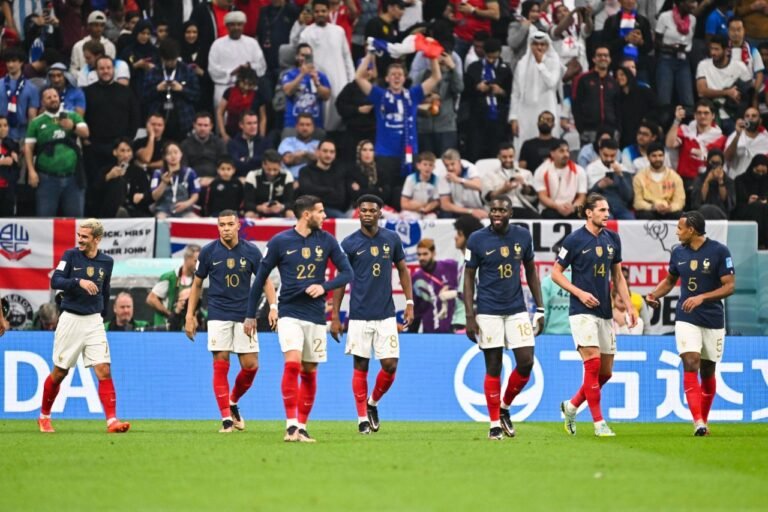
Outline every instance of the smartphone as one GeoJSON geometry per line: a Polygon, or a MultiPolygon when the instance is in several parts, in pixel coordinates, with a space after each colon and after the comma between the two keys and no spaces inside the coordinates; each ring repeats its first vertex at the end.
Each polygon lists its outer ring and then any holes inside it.
{"type": "Polygon", "coordinates": [[[313,59],[313,55],[309,54],[304,57],[304,63],[306,64],[313,65],[314,63],[313,59]]]}
{"type": "Polygon", "coordinates": [[[612,171],[605,173],[605,177],[615,181],[615,173],[612,171]]]}
{"type": "Polygon", "coordinates": [[[59,120],[62,121],[68,119],[68,115],[66,111],[62,110],[59,113],[59,120]]]}
{"type": "Polygon", "coordinates": [[[124,171],[126,171],[129,166],[129,162],[125,161],[127,162],[123,162],[120,164],[120,168],[124,171]]]}

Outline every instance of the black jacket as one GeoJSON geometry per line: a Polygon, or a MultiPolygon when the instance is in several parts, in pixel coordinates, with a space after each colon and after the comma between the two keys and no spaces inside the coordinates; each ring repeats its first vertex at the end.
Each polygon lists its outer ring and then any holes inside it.
{"type": "MultiPolygon", "coordinates": [[[[604,43],[609,45],[611,54],[612,67],[616,68],[622,64],[624,47],[626,43],[619,33],[622,12],[621,9],[618,13],[606,19],[602,34],[604,43]]],[[[643,44],[638,49],[639,56],[638,63],[639,68],[647,68],[648,64],[648,57],[654,48],[653,36],[650,23],[644,16],[637,14],[635,20],[635,28],[640,29],[643,39],[643,44]]]]}
{"type": "Polygon", "coordinates": [[[131,89],[123,85],[113,82],[106,84],[97,82],[84,89],[87,107],[85,114],[85,120],[89,128],[91,140],[110,144],[119,137],[129,137],[132,141],[140,124],[140,114],[138,104],[131,89]]]}
{"type": "Polygon", "coordinates": [[[317,196],[323,199],[323,204],[327,207],[343,211],[347,209],[349,205],[346,188],[344,185],[346,182],[344,170],[335,161],[327,171],[322,170],[313,162],[300,169],[299,176],[299,188],[297,192],[297,196],[306,195],[312,195],[317,196]]]}
{"type": "Polygon", "coordinates": [[[618,129],[620,125],[618,104],[620,90],[614,78],[609,73],[602,80],[594,70],[581,75],[575,89],[576,93],[572,101],[572,110],[577,129],[581,133],[590,130],[594,131],[603,126],[618,129]]]}
{"type": "Polygon", "coordinates": [[[290,172],[282,169],[280,173],[273,181],[267,181],[262,169],[258,169],[249,172],[246,177],[244,187],[244,198],[243,211],[257,213],[261,216],[265,215],[257,211],[257,206],[264,203],[268,203],[275,201],[285,205],[287,209],[291,209],[294,196],[294,179],[290,172]]]}
{"type": "MultiPolygon", "coordinates": [[[[471,63],[464,75],[464,90],[462,96],[463,101],[468,101],[470,106],[471,119],[474,124],[486,119],[488,105],[486,99],[487,95],[479,92],[476,86],[483,81],[484,68],[482,60],[471,63]]],[[[495,66],[496,79],[488,83],[497,83],[506,93],[497,97],[498,119],[506,125],[509,110],[513,75],[509,65],[499,59],[495,66]]]]}
{"type": "Polygon", "coordinates": [[[336,99],[336,106],[339,113],[344,121],[348,131],[353,131],[374,132],[376,124],[375,115],[373,110],[367,114],[359,113],[358,107],[372,104],[355,81],[346,84],[336,99]]]}

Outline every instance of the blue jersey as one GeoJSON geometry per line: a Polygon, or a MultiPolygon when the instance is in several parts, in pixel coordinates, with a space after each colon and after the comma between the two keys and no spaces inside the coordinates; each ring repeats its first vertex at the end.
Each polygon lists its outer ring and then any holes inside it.
{"type": "Polygon", "coordinates": [[[343,240],[341,246],[349,259],[354,275],[351,285],[350,312],[349,318],[356,320],[382,320],[396,316],[392,293],[392,266],[403,260],[405,256],[399,235],[387,229],[378,229],[377,233],[371,238],[359,230],[343,240]]]}
{"type": "Polygon", "coordinates": [[[690,297],[715,290],[721,286],[721,277],[734,274],[734,267],[730,252],[726,246],[714,240],[706,239],[703,245],[697,250],[682,245],[675,247],[670,258],[669,273],[676,278],[681,278],[681,295],[677,304],[676,315],[676,320],[711,329],[719,329],[724,327],[724,313],[722,301],[705,301],[691,312],[687,313],[682,310],[683,303],[690,297]]]}
{"type": "MultiPolygon", "coordinates": [[[[405,139],[405,129],[406,117],[409,116],[414,120],[413,125],[415,130],[417,114],[417,108],[424,98],[423,89],[421,85],[414,86],[397,94],[393,93],[387,89],[374,85],[368,96],[369,101],[373,103],[376,120],[376,135],[375,144],[376,154],[380,156],[403,158],[407,141],[405,139]]],[[[413,148],[414,154],[418,148],[413,148]]]]}
{"type": "Polygon", "coordinates": [[[64,291],[61,306],[62,310],[81,315],[87,315],[99,313],[106,319],[110,293],[110,281],[114,262],[113,258],[100,251],[91,259],[86,257],[84,253],[76,248],[65,251],[51,278],[51,288],[64,291]],[[80,285],[80,280],[89,280],[96,284],[100,291],[95,295],[90,295],[80,285]]]}
{"type": "Polygon", "coordinates": [[[569,234],[564,240],[560,251],[557,257],[557,262],[564,268],[572,267],[572,282],[576,287],[593,295],[601,303],[595,308],[588,308],[575,296],[571,294],[570,301],[569,315],[586,314],[593,315],[606,319],[612,319],[612,307],[609,290],[611,271],[613,265],[621,262],[621,242],[618,234],[603,228],[597,236],[593,235],[585,226],[569,234]]]}
{"type": "Polygon", "coordinates": [[[195,275],[202,279],[209,278],[208,304],[208,320],[243,322],[246,316],[250,287],[251,276],[256,274],[262,259],[262,255],[259,249],[249,242],[241,240],[230,250],[218,239],[203,247],[199,254],[195,275]]]}
{"type": "Polygon", "coordinates": [[[473,232],[469,237],[465,254],[466,268],[479,269],[478,276],[476,307],[478,314],[497,315],[511,315],[527,311],[520,277],[521,263],[532,261],[534,257],[531,234],[527,229],[511,224],[505,233],[498,233],[489,227],[473,232]]]}
{"type": "Polygon", "coordinates": [[[293,318],[319,324],[325,324],[325,297],[312,298],[304,292],[310,285],[321,284],[327,292],[338,287],[346,285],[352,278],[352,270],[346,256],[333,236],[322,230],[314,230],[306,237],[302,236],[293,228],[277,234],[268,242],[266,254],[262,260],[255,280],[252,286],[248,303],[247,318],[254,318],[257,304],[265,282],[272,270],[278,266],[281,282],[279,298],[279,316],[293,318]],[[337,276],[326,283],[325,279],[329,257],[337,269],[337,276]]]}

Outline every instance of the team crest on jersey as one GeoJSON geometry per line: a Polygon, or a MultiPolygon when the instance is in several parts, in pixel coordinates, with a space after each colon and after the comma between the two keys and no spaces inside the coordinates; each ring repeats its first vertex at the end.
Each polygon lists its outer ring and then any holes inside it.
{"type": "Polygon", "coordinates": [[[247,260],[243,257],[241,257],[240,260],[240,265],[243,269],[244,268],[247,266],[247,260]]]}
{"type": "Polygon", "coordinates": [[[614,248],[610,245],[608,245],[607,248],[608,258],[611,259],[614,257],[614,248]]]}
{"type": "Polygon", "coordinates": [[[93,277],[95,274],[95,268],[91,266],[90,266],[86,268],[86,273],[88,277],[93,277]]]}
{"type": "Polygon", "coordinates": [[[383,258],[389,258],[390,256],[390,247],[389,245],[385,243],[382,247],[383,253],[383,258]]]}
{"type": "Polygon", "coordinates": [[[227,268],[232,269],[234,269],[236,265],[235,259],[233,258],[228,258],[226,264],[227,264],[227,268]]]}
{"type": "Polygon", "coordinates": [[[500,253],[502,257],[506,258],[508,257],[510,253],[509,248],[508,246],[502,246],[500,249],[500,253]]]}
{"type": "Polygon", "coordinates": [[[519,256],[521,253],[522,249],[519,243],[515,243],[514,248],[514,250],[515,254],[519,256]]]}
{"type": "Polygon", "coordinates": [[[307,247],[303,247],[301,251],[301,254],[304,259],[309,259],[311,256],[311,249],[307,247]]]}
{"type": "Polygon", "coordinates": [[[698,267],[698,261],[696,260],[691,260],[690,265],[690,269],[691,271],[695,271],[698,267]]]}
{"type": "Polygon", "coordinates": [[[99,273],[99,279],[102,280],[103,280],[105,272],[104,272],[103,268],[99,268],[98,275],[99,273]]]}
{"type": "Polygon", "coordinates": [[[323,257],[323,252],[324,252],[321,246],[316,246],[315,249],[315,260],[317,261],[321,261],[323,257]]]}
{"type": "Polygon", "coordinates": [[[373,257],[377,257],[379,254],[379,248],[376,246],[372,246],[370,249],[371,254],[373,257]]]}
{"type": "Polygon", "coordinates": [[[598,257],[602,257],[603,255],[603,250],[602,246],[597,246],[595,249],[596,254],[598,257]]]}
{"type": "Polygon", "coordinates": [[[710,271],[710,262],[708,258],[707,258],[703,260],[702,265],[702,271],[706,273],[710,271]]]}

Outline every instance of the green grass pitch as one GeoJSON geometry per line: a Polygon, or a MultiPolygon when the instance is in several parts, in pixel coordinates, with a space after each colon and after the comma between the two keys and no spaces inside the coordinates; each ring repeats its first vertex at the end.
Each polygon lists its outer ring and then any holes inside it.
{"type": "Polygon", "coordinates": [[[714,424],[711,438],[693,438],[690,424],[611,423],[618,437],[594,439],[590,422],[581,422],[577,437],[566,436],[560,423],[520,423],[517,438],[496,442],[486,440],[487,425],[478,423],[435,423],[387,422],[385,417],[379,433],[366,437],[358,435],[353,422],[311,422],[310,433],[319,440],[315,445],[282,442],[283,422],[248,421],[247,431],[218,435],[216,421],[135,421],[129,434],[106,435],[103,421],[53,421],[57,434],[38,434],[35,421],[0,421],[0,511],[304,511],[572,511],[712,511],[768,510],[768,424],[714,424]]]}

